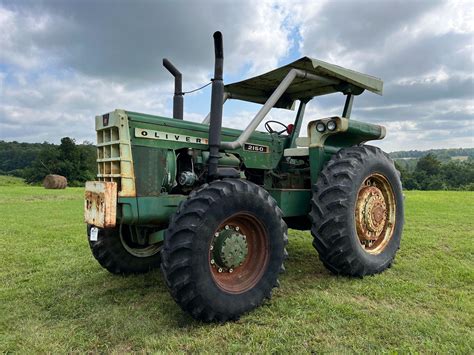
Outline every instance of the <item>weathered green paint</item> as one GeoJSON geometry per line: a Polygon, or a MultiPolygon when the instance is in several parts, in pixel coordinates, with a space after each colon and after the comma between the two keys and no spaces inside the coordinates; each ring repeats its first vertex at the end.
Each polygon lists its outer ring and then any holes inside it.
{"type": "MultiPolygon", "coordinates": [[[[178,136],[187,136],[198,137],[204,139],[208,139],[208,125],[193,122],[143,114],[132,112],[127,112],[130,128],[130,134],[132,141],[132,146],[141,146],[146,147],[177,150],[183,148],[190,148],[208,150],[207,144],[200,144],[184,142],[178,142],[170,140],[157,140],[135,137],[135,128],[146,129],[169,133],[178,136]]],[[[275,169],[280,161],[286,141],[289,137],[279,137],[261,132],[254,132],[248,142],[249,143],[268,146],[270,153],[263,153],[246,151],[242,148],[227,151],[241,157],[247,168],[275,169]]],[[[236,129],[222,128],[222,141],[233,141],[240,135],[241,131],[236,129]]]]}
{"type": "Polygon", "coordinates": [[[163,194],[158,197],[118,198],[118,204],[122,206],[121,223],[128,224],[150,224],[159,225],[168,223],[170,217],[176,210],[180,202],[188,197],[184,195],[177,195],[163,194]]]}
{"type": "Polygon", "coordinates": [[[154,244],[159,243],[164,241],[164,236],[166,229],[162,229],[149,235],[148,240],[149,244],[154,244]]]}
{"type": "Polygon", "coordinates": [[[246,259],[248,252],[248,248],[246,238],[244,235],[233,229],[229,228],[230,229],[225,229],[219,232],[213,243],[213,256],[217,265],[227,268],[234,268],[241,265],[246,259]]]}
{"type": "MultiPolygon", "coordinates": [[[[150,139],[135,136],[136,128],[159,132],[207,139],[208,125],[160,117],[127,112],[134,163],[137,198],[119,198],[118,202],[122,207],[120,216],[122,223],[133,224],[166,224],[178,205],[187,196],[181,195],[171,195],[165,192],[168,186],[168,173],[175,175],[174,161],[175,161],[174,149],[193,148],[201,152],[202,164],[206,164],[208,144],[198,144],[190,142],[150,139]]],[[[275,134],[255,132],[248,143],[268,146],[270,152],[266,153],[245,151],[241,148],[236,150],[222,153],[222,165],[239,166],[241,161],[247,168],[261,169],[267,172],[264,185],[275,199],[286,217],[302,216],[307,214],[309,210],[310,190],[303,189],[304,177],[306,173],[293,168],[282,158],[284,148],[290,146],[292,137],[280,137],[275,134]],[[280,189],[274,189],[273,178],[280,173],[287,173],[287,179],[280,181],[280,189]]],[[[325,163],[341,148],[372,139],[380,139],[385,134],[382,127],[338,117],[339,126],[337,131],[321,134],[314,129],[316,120],[308,124],[310,172],[311,185],[315,183],[325,163]]],[[[223,140],[234,140],[242,131],[231,129],[223,129],[223,140]]]]}
{"type": "MultiPolygon", "coordinates": [[[[228,153],[220,153],[219,164],[221,166],[228,166],[237,167],[240,165],[240,161],[234,154],[228,153]]],[[[207,164],[209,157],[209,151],[204,151],[202,152],[203,164],[207,164]]]]}
{"type": "Polygon", "coordinates": [[[313,185],[317,182],[319,174],[322,170],[326,162],[330,157],[326,156],[324,147],[310,147],[309,150],[310,170],[311,184],[313,185]]]}
{"type": "Polygon", "coordinates": [[[346,132],[328,137],[325,143],[326,146],[344,147],[355,145],[365,141],[381,139],[385,137],[385,128],[381,126],[359,121],[352,120],[348,120],[348,127],[346,132]]]}
{"type": "Polygon", "coordinates": [[[311,189],[268,189],[269,193],[276,201],[278,205],[282,211],[284,217],[304,216],[308,214],[310,209],[311,189]]]}

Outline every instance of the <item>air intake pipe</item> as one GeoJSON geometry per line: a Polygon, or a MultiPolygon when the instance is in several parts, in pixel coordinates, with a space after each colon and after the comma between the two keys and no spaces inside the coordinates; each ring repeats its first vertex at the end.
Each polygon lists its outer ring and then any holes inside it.
{"type": "Polygon", "coordinates": [[[173,100],[173,118],[183,120],[183,106],[184,102],[182,88],[182,74],[168,59],[164,58],[163,61],[163,66],[174,76],[175,80],[175,86],[173,100]]]}
{"type": "Polygon", "coordinates": [[[211,106],[210,110],[209,141],[208,177],[210,181],[216,178],[218,174],[218,163],[220,155],[219,153],[221,142],[222,114],[223,112],[223,94],[224,90],[223,77],[223,41],[221,32],[217,31],[213,36],[214,40],[215,58],[214,78],[212,82],[211,106]]]}

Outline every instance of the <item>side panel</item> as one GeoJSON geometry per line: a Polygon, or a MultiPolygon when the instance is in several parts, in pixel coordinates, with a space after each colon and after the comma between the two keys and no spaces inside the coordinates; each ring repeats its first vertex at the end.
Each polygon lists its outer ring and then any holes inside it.
{"type": "MultiPolygon", "coordinates": [[[[133,146],[139,146],[163,149],[171,149],[192,148],[196,149],[207,150],[208,126],[203,124],[187,121],[171,119],[163,117],[146,115],[132,112],[127,112],[130,128],[130,135],[133,146]]],[[[285,144],[289,137],[284,137],[278,138],[266,133],[255,131],[247,143],[251,143],[253,145],[233,150],[229,150],[226,152],[236,154],[241,157],[246,167],[250,168],[269,169],[275,169],[280,161],[285,144]],[[263,149],[254,149],[257,147],[263,149]]],[[[236,139],[240,135],[241,130],[222,128],[222,141],[231,141],[236,139]]]]}
{"type": "Polygon", "coordinates": [[[151,149],[147,147],[137,146],[132,146],[132,154],[134,158],[134,169],[138,172],[135,178],[136,186],[136,194],[138,197],[145,196],[159,196],[162,190],[163,185],[162,183],[167,176],[166,166],[167,167],[167,149],[151,149]]]}
{"type": "Polygon", "coordinates": [[[119,203],[122,207],[122,213],[121,222],[125,224],[151,224],[155,225],[166,224],[171,216],[177,209],[179,203],[188,197],[184,195],[177,195],[162,194],[161,196],[157,197],[119,198],[119,203]]]}
{"type": "Polygon", "coordinates": [[[268,189],[269,193],[276,201],[283,213],[283,216],[286,217],[305,216],[309,213],[310,209],[311,190],[303,189],[268,189]]]}

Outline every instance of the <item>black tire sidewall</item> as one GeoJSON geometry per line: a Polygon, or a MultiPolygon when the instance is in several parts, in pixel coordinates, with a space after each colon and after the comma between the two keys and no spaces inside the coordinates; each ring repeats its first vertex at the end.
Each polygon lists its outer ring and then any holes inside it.
{"type": "Polygon", "coordinates": [[[214,310],[219,313],[223,312],[235,314],[240,314],[248,310],[248,305],[264,298],[276,281],[283,260],[284,246],[283,238],[277,237],[285,232],[281,230],[281,223],[273,208],[264,202],[259,196],[249,192],[245,193],[237,192],[232,195],[232,199],[227,199],[210,207],[206,214],[206,223],[201,224],[196,230],[200,237],[195,239],[193,246],[193,253],[194,257],[192,262],[194,278],[196,282],[198,292],[204,298],[212,301],[214,310]],[[240,294],[229,293],[219,287],[213,278],[211,273],[208,256],[210,244],[215,231],[222,222],[238,212],[248,213],[261,221],[266,233],[268,250],[262,252],[268,252],[266,268],[261,278],[253,288],[240,294]]]}
{"type": "Polygon", "coordinates": [[[98,237],[98,241],[90,241],[90,230],[92,226],[88,224],[87,229],[88,242],[94,256],[101,266],[105,268],[110,272],[115,274],[144,273],[160,266],[160,251],[153,255],[146,257],[138,257],[129,253],[129,252],[123,245],[120,236],[119,228],[99,229],[98,237]]]}
{"type": "Polygon", "coordinates": [[[378,159],[369,160],[363,164],[353,180],[354,185],[349,200],[353,208],[347,210],[347,219],[349,226],[350,241],[353,249],[357,254],[358,259],[363,263],[370,273],[377,273],[385,269],[392,261],[400,245],[401,238],[404,220],[404,209],[402,188],[398,174],[395,168],[385,156],[379,156],[378,159]],[[366,178],[375,173],[381,174],[387,179],[391,186],[393,192],[396,205],[395,226],[391,239],[381,253],[377,254],[371,254],[365,251],[361,245],[356,229],[355,214],[355,208],[359,190],[366,178]]]}

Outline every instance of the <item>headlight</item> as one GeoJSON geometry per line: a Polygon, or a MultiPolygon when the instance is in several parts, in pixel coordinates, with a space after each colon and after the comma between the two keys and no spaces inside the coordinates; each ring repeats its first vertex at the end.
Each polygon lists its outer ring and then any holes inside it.
{"type": "Polygon", "coordinates": [[[335,121],[329,121],[327,124],[327,129],[330,131],[334,131],[337,127],[337,125],[335,121]]]}
{"type": "Polygon", "coordinates": [[[326,127],[324,123],[320,122],[318,124],[317,122],[316,129],[317,131],[321,133],[325,131],[326,129],[326,127]]]}

